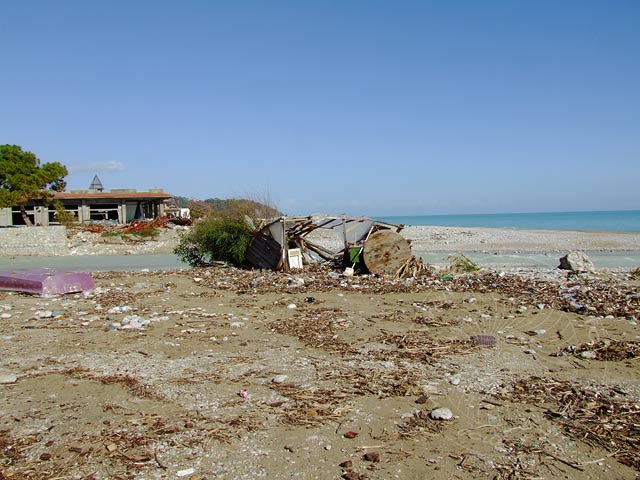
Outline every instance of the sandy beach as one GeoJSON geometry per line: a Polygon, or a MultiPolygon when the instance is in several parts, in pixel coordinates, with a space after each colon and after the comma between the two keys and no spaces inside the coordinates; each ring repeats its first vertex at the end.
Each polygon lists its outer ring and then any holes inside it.
{"type": "MultiPolygon", "coordinates": [[[[555,269],[521,270],[516,274],[488,269],[472,274],[445,276],[441,272],[403,280],[365,276],[346,277],[320,266],[291,274],[219,268],[166,271],[93,273],[96,289],[80,294],[46,298],[0,291],[0,478],[26,479],[285,479],[562,478],[573,479],[634,478],[640,473],[639,432],[640,281],[629,270],[573,275],[555,269]]],[[[404,231],[416,250],[448,251],[505,250],[562,252],[575,249],[635,250],[639,235],[572,232],[543,232],[412,226],[404,231]]],[[[170,249],[178,235],[173,230],[146,244],[105,244],[100,237],[84,237],[75,253],[155,252],[170,249]]]]}
{"type": "Polygon", "coordinates": [[[0,363],[0,471],[3,478],[38,479],[212,479],[299,478],[303,479],[542,478],[634,478],[640,470],[638,453],[639,339],[640,292],[637,281],[626,274],[569,277],[556,271],[551,276],[499,274],[489,271],[442,280],[437,276],[403,280],[342,276],[317,267],[294,275],[214,268],[169,272],[94,274],[97,288],[85,294],[46,298],[0,291],[0,343],[3,354],[0,363]]]}

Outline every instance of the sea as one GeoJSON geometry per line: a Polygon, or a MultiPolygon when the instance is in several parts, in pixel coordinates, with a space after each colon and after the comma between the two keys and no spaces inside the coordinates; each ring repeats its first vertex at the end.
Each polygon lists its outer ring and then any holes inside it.
{"type": "Polygon", "coordinates": [[[640,210],[621,210],[619,211],[596,211],[520,213],[478,214],[435,215],[398,216],[387,216],[375,217],[379,220],[409,226],[448,226],[525,229],[542,230],[599,231],[624,232],[640,232],[640,210]]]}

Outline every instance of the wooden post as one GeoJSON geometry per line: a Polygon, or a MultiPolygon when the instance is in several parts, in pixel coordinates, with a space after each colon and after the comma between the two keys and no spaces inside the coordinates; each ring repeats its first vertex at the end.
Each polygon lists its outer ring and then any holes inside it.
{"type": "Polygon", "coordinates": [[[282,244],[282,254],[283,270],[288,270],[287,256],[287,252],[288,244],[287,238],[286,221],[284,216],[282,219],[283,241],[282,244]]]}
{"type": "Polygon", "coordinates": [[[343,217],[342,222],[343,230],[343,234],[344,248],[346,249],[348,246],[348,242],[346,226],[346,221],[343,217]]]}

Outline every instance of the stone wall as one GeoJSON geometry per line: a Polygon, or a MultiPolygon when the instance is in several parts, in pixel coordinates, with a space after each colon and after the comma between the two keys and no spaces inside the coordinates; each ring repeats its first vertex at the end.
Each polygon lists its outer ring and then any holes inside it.
{"type": "Polygon", "coordinates": [[[69,255],[69,246],[66,234],[66,228],[62,226],[51,226],[49,227],[10,227],[0,228],[0,255],[4,257],[15,256],[44,256],[69,255]]]}

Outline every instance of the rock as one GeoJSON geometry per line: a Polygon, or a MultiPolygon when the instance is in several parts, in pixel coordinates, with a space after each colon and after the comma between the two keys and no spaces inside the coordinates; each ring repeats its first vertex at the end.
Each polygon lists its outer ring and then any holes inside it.
{"type": "Polygon", "coordinates": [[[461,380],[461,379],[459,376],[455,375],[450,378],[449,383],[454,386],[460,384],[461,380]]]}
{"type": "Polygon", "coordinates": [[[288,305],[287,308],[292,309],[296,309],[297,307],[297,305],[293,303],[292,303],[288,305]]]}
{"type": "Polygon", "coordinates": [[[176,474],[177,477],[182,477],[186,476],[191,475],[196,472],[194,468],[188,468],[186,469],[177,471],[176,474]]]}
{"type": "Polygon", "coordinates": [[[441,407],[433,410],[430,413],[430,417],[435,420],[450,420],[454,417],[450,409],[445,407],[441,407]]]}
{"type": "Polygon", "coordinates": [[[580,352],[580,357],[584,359],[595,359],[596,357],[596,352],[592,351],[584,351],[580,352]]]}
{"type": "Polygon", "coordinates": [[[535,355],[536,353],[536,351],[532,349],[527,349],[522,352],[526,354],[535,355]]]}
{"type": "Polygon", "coordinates": [[[560,261],[559,269],[568,270],[576,272],[594,272],[595,270],[594,266],[591,260],[584,252],[578,251],[573,251],[558,260],[560,261]]]}
{"type": "Polygon", "coordinates": [[[17,381],[17,376],[13,374],[0,374],[0,384],[9,384],[16,383],[17,381]]]}
{"type": "Polygon", "coordinates": [[[375,452],[368,452],[363,455],[363,459],[366,461],[372,462],[376,463],[380,461],[380,457],[379,453],[375,452]]]}
{"type": "Polygon", "coordinates": [[[278,384],[284,383],[288,377],[287,375],[281,374],[282,375],[277,375],[272,378],[272,382],[278,384]]]}

